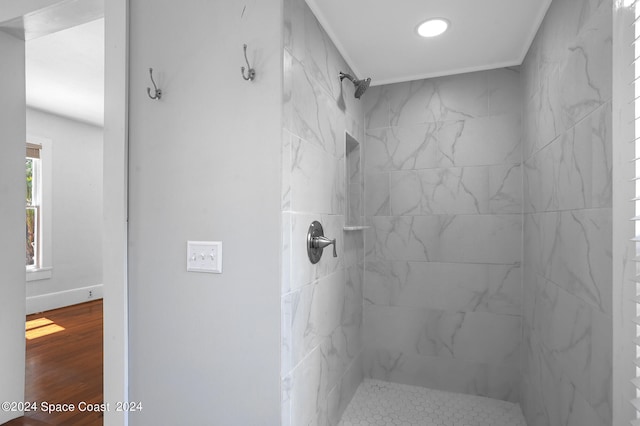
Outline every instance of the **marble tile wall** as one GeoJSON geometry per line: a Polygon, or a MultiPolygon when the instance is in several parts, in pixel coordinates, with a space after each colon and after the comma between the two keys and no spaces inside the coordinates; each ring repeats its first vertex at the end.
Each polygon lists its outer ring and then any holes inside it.
{"type": "MultiPolygon", "coordinates": [[[[358,189],[347,186],[346,131],[359,143],[365,141],[362,104],[353,97],[353,86],[348,81],[341,85],[338,77],[339,71],[350,72],[345,62],[306,4],[304,0],[284,0],[284,49],[282,191],[283,258],[282,263],[282,369],[282,426],[312,425],[336,425],[362,379],[362,333],[364,261],[364,236],[362,231],[344,232],[343,227],[351,221],[346,212],[356,212],[360,207],[350,194],[358,189]],[[319,263],[312,265],[307,257],[306,236],[308,226],[315,220],[321,221],[327,237],[337,239],[337,258],[332,257],[331,246],[326,250],[319,263]]],[[[359,172],[354,161],[347,170],[359,172]]]]}
{"type": "Polygon", "coordinates": [[[515,401],[519,401],[522,315],[522,178],[521,105],[520,74],[518,68],[488,71],[374,87],[365,96],[366,141],[365,146],[365,213],[368,226],[365,248],[364,365],[366,375],[372,378],[515,401]]]}
{"type": "Polygon", "coordinates": [[[612,251],[611,170],[612,0],[554,0],[522,66],[524,107],[523,118],[523,196],[524,226],[523,267],[523,310],[522,407],[529,426],[582,425],[611,426],[612,343],[611,314],[612,251]]]}

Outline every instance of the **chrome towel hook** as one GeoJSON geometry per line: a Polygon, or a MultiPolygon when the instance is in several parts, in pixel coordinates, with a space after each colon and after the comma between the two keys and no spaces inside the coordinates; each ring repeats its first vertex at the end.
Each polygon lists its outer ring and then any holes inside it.
{"type": "Polygon", "coordinates": [[[153,78],[153,69],[149,67],[150,78],[152,82],[154,89],[154,93],[153,97],[151,94],[151,90],[148,86],[147,88],[148,97],[154,100],[160,100],[162,96],[162,90],[158,88],[153,78]]]}
{"type": "Polygon", "coordinates": [[[253,81],[255,77],[255,69],[251,67],[248,61],[247,56],[247,44],[243,44],[244,50],[244,54],[245,60],[247,64],[248,75],[245,75],[245,68],[243,65],[241,68],[242,77],[247,81],[253,81]]]}

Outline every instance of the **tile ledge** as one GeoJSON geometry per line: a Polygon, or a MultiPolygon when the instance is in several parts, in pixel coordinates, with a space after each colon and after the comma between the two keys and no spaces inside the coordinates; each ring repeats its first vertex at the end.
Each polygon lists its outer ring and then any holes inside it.
{"type": "Polygon", "coordinates": [[[357,231],[364,230],[370,228],[370,226],[344,226],[343,229],[343,231],[357,231]]]}

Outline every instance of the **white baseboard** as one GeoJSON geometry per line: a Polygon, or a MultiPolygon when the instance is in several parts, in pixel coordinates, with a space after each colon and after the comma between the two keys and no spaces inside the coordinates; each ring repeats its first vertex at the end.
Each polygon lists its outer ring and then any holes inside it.
{"type": "Polygon", "coordinates": [[[103,295],[103,285],[97,285],[80,288],[30,297],[26,297],[26,313],[29,314],[43,312],[48,310],[60,308],[93,300],[102,299],[103,295]]]}

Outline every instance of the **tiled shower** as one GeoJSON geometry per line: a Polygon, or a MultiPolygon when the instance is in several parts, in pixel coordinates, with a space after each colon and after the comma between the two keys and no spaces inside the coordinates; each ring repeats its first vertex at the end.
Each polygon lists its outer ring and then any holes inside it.
{"type": "Polygon", "coordinates": [[[521,141],[519,105],[519,72],[502,69],[483,72],[375,87],[367,94],[366,169],[367,218],[371,227],[366,236],[365,307],[365,372],[369,377],[459,392],[470,392],[512,401],[518,401],[521,336],[521,258],[522,240],[521,141]]]}
{"type": "Polygon", "coordinates": [[[582,425],[611,426],[611,0],[554,0],[521,66],[373,87],[359,100],[353,99],[353,86],[339,83],[338,73],[350,69],[303,0],[284,1],[283,185],[282,196],[283,249],[282,318],[282,425],[336,425],[364,378],[498,399],[521,404],[528,426],[582,425]],[[325,235],[338,241],[338,258],[332,258],[329,249],[315,266],[308,261],[305,242],[307,228],[314,219],[324,224],[325,235]],[[357,149],[360,154],[360,165],[347,155],[357,149]]]}

